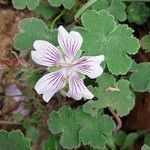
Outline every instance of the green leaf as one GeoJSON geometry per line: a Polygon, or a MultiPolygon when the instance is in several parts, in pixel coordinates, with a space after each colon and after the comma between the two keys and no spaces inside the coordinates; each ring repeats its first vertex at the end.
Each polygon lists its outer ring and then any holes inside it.
{"type": "Polygon", "coordinates": [[[117,150],[117,146],[115,144],[113,139],[115,138],[112,136],[110,136],[107,140],[106,147],[107,148],[102,150],[111,150],[109,149],[113,150],[117,150]]]}
{"type": "Polygon", "coordinates": [[[15,121],[19,123],[23,121],[24,120],[24,116],[20,113],[15,113],[17,114],[13,114],[13,117],[15,121]]]}
{"type": "Polygon", "coordinates": [[[36,128],[35,127],[31,127],[27,129],[26,132],[26,137],[29,138],[32,143],[34,143],[38,135],[38,132],[36,128]]]}
{"type": "Polygon", "coordinates": [[[138,134],[136,133],[131,133],[127,135],[124,131],[118,131],[115,136],[114,141],[116,145],[120,147],[120,149],[124,150],[131,149],[132,149],[132,147],[135,141],[138,137],[138,134]]]}
{"type": "Polygon", "coordinates": [[[34,86],[35,84],[41,76],[40,74],[35,72],[32,72],[28,74],[27,81],[26,81],[29,86],[34,86]]]}
{"type": "Polygon", "coordinates": [[[34,123],[32,124],[38,125],[40,123],[41,117],[43,113],[43,110],[39,108],[32,114],[30,121],[30,123],[34,123]]]}
{"type": "Polygon", "coordinates": [[[56,7],[60,7],[62,5],[65,7],[63,8],[70,9],[76,4],[76,0],[48,0],[48,1],[52,6],[56,7]]]}
{"type": "Polygon", "coordinates": [[[146,52],[150,52],[150,35],[145,35],[140,41],[142,48],[145,49],[146,52]]]}
{"type": "Polygon", "coordinates": [[[141,63],[136,66],[135,67],[135,71],[131,74],[130,79],[131,84],[134,90],[138,92],[150,91],[150,63],[148,62],[143,62],[145,63],[141,63]]]}
{"type": "Polygon", "coordinates": [[[114,139],[115,144],[120,147],[123,146],[124,143],[127,136],[127,134],[123,131],[121,130],[117,132],[114,139]]]}
{"type": "Polygon", "coordinates": [[[39,6],[35,9],[35,12],[39,15],[43,16],[44,18],[49,19],[53,17],[57,12],[54,8],[50,7],[47,3],[43,3],[41,2],[39,6]]]}
{"type": "Polygon", "coordinates": [[[140,46],[139,43],[138,39],[134,38],[132,34],[133,30],[126,25],[117,25],[115,21],[113,16],[108,13],[110,12],[102,10],[103,11],[97,12],[93,10],[89,11],[86,11],[82,16],[82,23],[84,27],[79,27],[75,29],[76,31],[80,32],[83,37],[84,41],[82,47],[82,48],[85,52],[85,55],[101,55],[101,54],[105,55],[105,59],[107,62],[108,69],[114,74],[117,75],[122,74],[126,74],[129,70],[131,67],[132,62],[131,58],[126,54],[128,54],[132,55],[137,53],[140,46]]]}
{"type": "Polygon", "coordinates": [[[14,40],[14,46],[16,49],[21,51],[33,48],[33,44],[35,40],[49,40],[49,35],[50,37],[47,26],[46,25],[42,20],[34,18],[29,18],[31,19],[24,19],[19,25],[20,31],[21,32],[17,34],[14,40]]]}
{"type": "Polygon", "coordinates": [[[145,144],[144,144],[141,149],[142,150],[150,150],[150,146],[149,146],[145,144]]]}
{"type": "Polygon", "coordinates": [[[149,133],[145,135],[144,140],[144,144],[148,145],[149,147],[150,145],[150,133],[149,133]]]}
{"type": "Polygon", "coordinates": [[[139,25],[144,24],[142,23],[146,22],[147,19],[150,15],[150,8],[146,6],[144,2],[133,2],[128,6],[127,10],[128,16],[127,14],[128,20],[130,23],[134,22],[139,25]]]}
{"type": "Polygon", "coordinates": [[[96,80],[98,84],[98,87],[90,87],[90,88],[94,95],[99,100],[93,101],[88,101],[83,107],[84,111],[91,114],[93,116],[97,114],[99,110],[108,106],[110,106],[115,110],[116,110],[119,115],[120,116],[124,116],[128,114],[134,106],[135,102],[135,98],[132,91],[130,90],[129,85],[129,81],[127,80],[122,79],[116,82],[115,78],[112,76],[108,74],[103,73],[103,75],[96,80]]]}
{"type": "Polygon", "coordinates": [[[48,137],[42,144],[42,150],[60,150],[58,149],[62,150],[61,149],[59,146],[58,141],[56,137],[51,135],[51,136],[48,137]]]}
{"type": "Polygon", "coordinates": [[[90,115],[81,110],[79,111],[77,111],[75,116],[77,121],[81,126],[81,128],[79,132],[79,136],[82,141],[84,145],[88,145],[98,149],[100,148],[104,148],[106,143],[107,143],[108,137],[109,139],[111,135],[112,137],[112,132],[115,128],[115,125],[112,119],[112,118],[107,115],[100,115],[100,114],[95,117],[93,117],[90,115]]]}
{"type": "Polygon", "coordinates": [[[30,10],[31,10],[35,9],[38,5],[39,7],[39,4],[40,0],[12,0],[12,1],[14,8],[18,9],[22,9],[21,10],[26,8],[26,7],[30,10]]]}
{"type": "Polygon", "coordinates": [[[21,131],[17,130],[15,131],[11,131],[10,133],[6,131],[2,130],[0,132],[0,150],[30,150],[30,144],[29,140],[25,138],[21,131]]]}
{"type": "Polygon", "coordinates": [[[130,147],[132,147],[134,143],[138,136],[137,133],[131,133],[129,134],[128,134],[126,138],[122,147],[122,149],[130,149],[130,147]]]}
{"type": "Polygon", "coordinates": [[[56,149],[55,146],[55,142],[56,138],[55,140],[54,136],[50,137],[48,137],[48,139],[43,142],[42,145],[42,150],[53,150],[51,149],[55,150],[56,149]]]}
{"type": "Polygon", "coordinates": [[[48,125],[50,130],[53,134],[57,134],[61,133],[62,137],[61,135],[60,144],[64,147],[62,148],[70,149],[79,147],[80,143],[78,135],[79,130],[79,126],[80,125],[76,124],[75,118],[75,114],[73,110],[69,107],[64,106],[56,112],[55,111],[50,114],[50,117],[48,121],[48,125]]]}
{"type": "Polygon", "coordinates": [[[126,5],[120,0],[112,0],[110,4],[109,4],[108,0],[101,0],[97,1],[95,4],[94,2],[93,9],[97,10],[95,11],[106,10],[110,12],[117,20],[121,21],[125,21],[127,18],[125,10],[126,9],[126,5]]]}

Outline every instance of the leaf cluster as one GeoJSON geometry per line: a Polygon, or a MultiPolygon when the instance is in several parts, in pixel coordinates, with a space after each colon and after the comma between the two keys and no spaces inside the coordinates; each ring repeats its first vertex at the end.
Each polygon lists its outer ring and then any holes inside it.
{"type": "Polygon", "coordinates": [[[0,132],[0,150],[30,150],[30,143],[28,139],[24,137],[24,136],[21,131],[17,130],[15,131],[11,131],[10,133],[6,131],[2,130],[0,132]]]}
{"type": "Polygon", "coordinates": [[[128,134],[121,130],[117,132],[114,138],[114,143],[122,150],[132,149],[133,145],[135,141],[138,137],[138,134],[136,133],[130,133],[128,134]]]}
{"type": "Polygon", "coordinates": [[[147,19],[150,15],[150,8],[146,6],[144,2],[138,2],[134,1],[136,2],[131,2],[131,3],[127,8],[127,14],[128,20],[131,24],[133,22],[139,25],[144,24],[142,23],[146,22],[147,19]]]}
{"type": "Polygon", "coordinates": [[[125,8],[126,10],[126,4],[120,0],[110,0],[112,1],[106,0],[100,0],[96,2],[95,2],[93,6],[91,7],[95,10],[98,11],[102,10],[106,10],[110,12],[118,21],[125,21],[127,18],[125,8]]]}
{"type": "Polygon", "coordinates": [[[133,30],[126,25],[122,24],[122,25],[116,23],[113,16],[107,11],[103,10],[98,12],[91,10],[84,13],[81,18],[83,27],[77,27],[75,30],[81,33],[82,36],[85,42],[83,43],[82,47],[83,51],[84,49],[85,55],[99,55],[103,54],[105,57],[106,62],[108,68],[111,73],[117,75],[122,74],[122,75],[127,73],[131,67],[132,61],[129,55],[132,55],[137,53],[140,46],[139,43],[138,39],[133,36],[133,30]]]}
{"type": "Polygon", "coordinates": [[[33,18],[28,18],[30,19],[25,19],[21,21],[19,25],[20,33],[16,34],[15,38],[14,39],[14,47],[18,50],[22,51],[26,50],[31,49],[33,48],[33,44],[35,40],[43,40],[50,41],[52,42],[55,37],[55,31],[51,31],[53,32],[49,33],[48,27],[41,19],[33,18]]]}
{"type": "Polygon", "coordinates": [[[69,107],[65,106],[56,111],[55,111],[51,113],[48,121],[48,125],[50,130],[53,134],[60,134],[61,132],[60,144],[61,144],[63,148],[70,149],[79,147],[81,145],[81,141],[84,145],[88,145],[94,148],[104,148],[108,138],[112,135],[112,131],[114,130],[115,126],[114,122],[113,122],[112,118],[107,115],[98,113],[97,116],[92,116],[81,109],[74,110],[69,107]]]}
{"type": "Polygon", "coordinates": [[[111,75],[104,73],[102,73],[104,74],[100,77],[96,79],[96,81],[98,85],[99,86],[95,87],[90,86],[90,89],[94,94],[97,100],[93,101],[89,101],[84,105],[83,106],[84,111],[90,114],[95,115],[99,112],[99,110],[103,108],[110,107],[116,110],[117,114],[120,116],[124,116],[128,114],[132,109],[134,106],[135,102],[135,98],[134,94],[130,89],[130,84],[128,80],[121,79],[116,82],[116,79],[111,75]]]}
{"type": "MultiPolygon", "coordinates": [[[[24,1],[18,0],[12,0],[12,1],[14,8],[19,9],[21,10],[26,8],[26,6],[29,10],[33,10],[36,9],[40,4],[40,0],[22,0],[24,1]]],[[[76,4],[76,0],[68,0],[70,1],[66,0],[48,0],[49,4],[54,7],[61,7],[59,6],[63,5],[65,9],[70,9],[76,4]]],[[[45,6],[44,8],[46,9],[45,6]]],[[[45,11],[47,10],[42,10],[45,11]]],[[[46,13],[47,15],[47,12],[46,13]]]]}
{"type": "Polygon", "coordinates": [[[39,4],[40,0],[22,0],[24,1],[18,0],[12,0],[12,1],[14,8],[18,9],[22,9],[21,10],[26,8],[26,7],[30,10],[34,10],[38,5],[39,7],[39,4]]]}
{"type": "MultiPolygon", "coordinates": [[[[105,55],[105,73],[95,80],[93,84],[89,86],[90,91],[95,95],[94,99],[87,102],[80,108],[75,109],[65,106],[56,111],[55,111],[50,114],[48,122],[49,130],[60,138],[59,142],[63,148],[68,149],[78,148],[83,144],[93,148],[94,149],[105,149],[107,145],[114,142],[116,145],[122,149],[129,149],[137,137],[137,133],[132,133],[128,135],[124,132],[117,132],[113,140],[112,133],[115,128],[115,123],[109,115],[104,114],[103,110],[106,108],[110,108],[114,111],[121,117],[128,115],[135,105],[135,92],[150,92],[150,63],[146,62],[138,64],[134,63],[131,56],[137,54],[141,43],[141,45],[148,53],[150,49],[150,39],[149,35],[144,36],[140,41],[134,36],[134,30],[126,24],[118,24],[128,19],[129,22],[134,22],[137,24],[143,24],[147,19],[149,15],[149,8],[142,2],[135,2],[129,3],[126,10],[126,4],[120,0],[99,0],[86,8],[91,10],[88,10],[82,15],[81,20],[82,26],[78,27],[74,24],[69,25],[68,28],[79,32],[82,36],[84,40],[82,47],[83,55],[90,56],[105,55]]],[[[36,40],[46,40],[57,46],[58,46],[57,39],[57,30],[53,30],[49,29],[49,23],[51,26],[51,22],[48,22],[48,26],[44,21],[36,18],[23,19],[19,26],[20,32],[15,36],[14,43],[15,48],[20,51],[30,50],[33,49],[33,42],[36,40]]],[[[68,0],[48,0],[49,4],[45,3],[39,3],[39,0],[32,2],[34,0],[27,0],[22,3],[17,0],[13,0],[14,8],[21,9],[27,8],[31,10],[35,10],[38,14],[43,16],[47,19],[52,19],[53,16],[59,12],[51,7],[59,7],[63,6],[64,8],[70,10],[77,4],[75,0],[70,1],[68,0]]],[[[41,145],[44,150],[50,147],[54,150],[58,145],[58,138],[51,136],[41,145]]],[[[34,72],[31,72],[27,81],[29,86],[33,86],[39,78],[38,74],[34,72]]],[[[36,130],[32,129],[27,131],[27,135],[33,143],[36,137],[36,130]]],[[[66,24],[73,18],[64,15],[63,19],[68,21],[66,24]]],[[[142,149],[146,150],[150,147],[147,145],[143,145],[142,149]]],[[[37,124],[39,119],[39,115],[33,121],[37,124]]],[[[52,26],[61,15],[55,18],[52,26]]],[[[7,133],[2,133],[2,137],[7,133]]],[[[6,137],[9,137],[8,132],[6,137]]]]}

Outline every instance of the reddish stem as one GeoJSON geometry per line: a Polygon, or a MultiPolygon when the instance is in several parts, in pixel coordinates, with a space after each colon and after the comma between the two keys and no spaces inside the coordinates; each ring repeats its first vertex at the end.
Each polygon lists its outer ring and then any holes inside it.
{"type": "Polygon", "coordinates": [[[122,127],[122,123],[121,119],[118,115],[112,108],[112,107],[109,106],[108,108],[109,110],[112,114],[116,120],[117,124],[117,126],[115,130],[116,131],[117,131],[122,127]]]}

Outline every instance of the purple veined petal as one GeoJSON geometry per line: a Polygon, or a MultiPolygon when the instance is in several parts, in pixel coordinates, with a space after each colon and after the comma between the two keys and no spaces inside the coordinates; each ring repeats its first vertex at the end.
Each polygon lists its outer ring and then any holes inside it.
{"type": "Polygon", "coordinates": [[[74,66],[76,70],[77,71],[81,73],[86,75],[91,78],[95,78],[99,76],[103,73],[103,69],[100,65],[101,62],[104,61],[104,56],[102,55],[98,56],[84,56],[77,60],[74,64],[74,66]]]}
{"type": "Polygon", "coordinates": [[[83,80],[81,80],[77,74],[78,73],[73,72],[69,77],[69,90],[67,94],[68,97],[71,97],[76,100],[81,100],[82,98],[87,99],[91,99],[95,96],[87,89],[88,88],[84,85],[83,80]]]}
{"type": "Polygon", "coordinates": [[[65,83],[64,82],[64,72],[61,70],[55,72],[49,73],[45,75],[37,81],[36,85],[35,86],[35,90],[36,90],[38,94],[43,94],[43,97],[44,101],[48,102],[56,92],[57,92],[61,89],[62,89],[65,83]]]}
{"type": "Polygon", "coordinates": [[[61,54],[57,48],[50,43],[46,41],[40,40],[38,40],[34,42],[33,46],[35,50],[36,51],[31,51],[31,55],[33,60],[38,64],[45,66],[52,66],[59,63],[61,61],[63,61],[61,54]]]}
{"type": "Polygon", "coordinates": [[[58,29],[58,42],[61,47],[63,50],[66,56],[67,60],[68,60],[69,57],[69,61],[72,61],[77,53],[80,49],[83,42],[83,38],[82,37],[78,32],[72,31],[69,33],[67,32],[63,26],[60,26],[58,29]]]}

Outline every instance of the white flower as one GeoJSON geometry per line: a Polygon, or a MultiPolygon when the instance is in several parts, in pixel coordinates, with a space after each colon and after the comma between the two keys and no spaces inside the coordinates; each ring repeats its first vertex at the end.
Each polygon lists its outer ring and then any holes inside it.
{"type": "Polygon", "coordinates": [[[77,58],[77,54],[79,51],[83,42],[83,38],[81,36],[78,32],[72,31],[69,33],[65,30],[63,26],[58,27],[58,43],[61,46],[57,48],[53,45],[50,43],[46,41],[38,40],[34,42],[33,46],[36,51],[31,51],[32,58],[36,63],[41,65],[50,67],[52,66],[58,69],[57,70],[57,71],[50,73],[49,73],[45,75],[36,83],[35,88],[38,94],[43,94],[43,97],[44,101],[48,102],[56,92],[60,91],[68,82],[69,86],[69,91],[65,94],[69,97],[72,97],[73,99],[78,100],[82,99],[82,97],[85,99],[92,99],[94,96],[86,87],[83,82],[83,79],[80,78],[80,74],[82,74],[86,75],[91,78],[95,78],[101,75],[103,71],[102,66],[101,68],[100,63],[104,60],[104,56],[102,55],[89,57],[91,56],[84,56],[78,59],[77,58]],[[63,56],[60,51],[60,47],[64,53],[63,56]]]}

